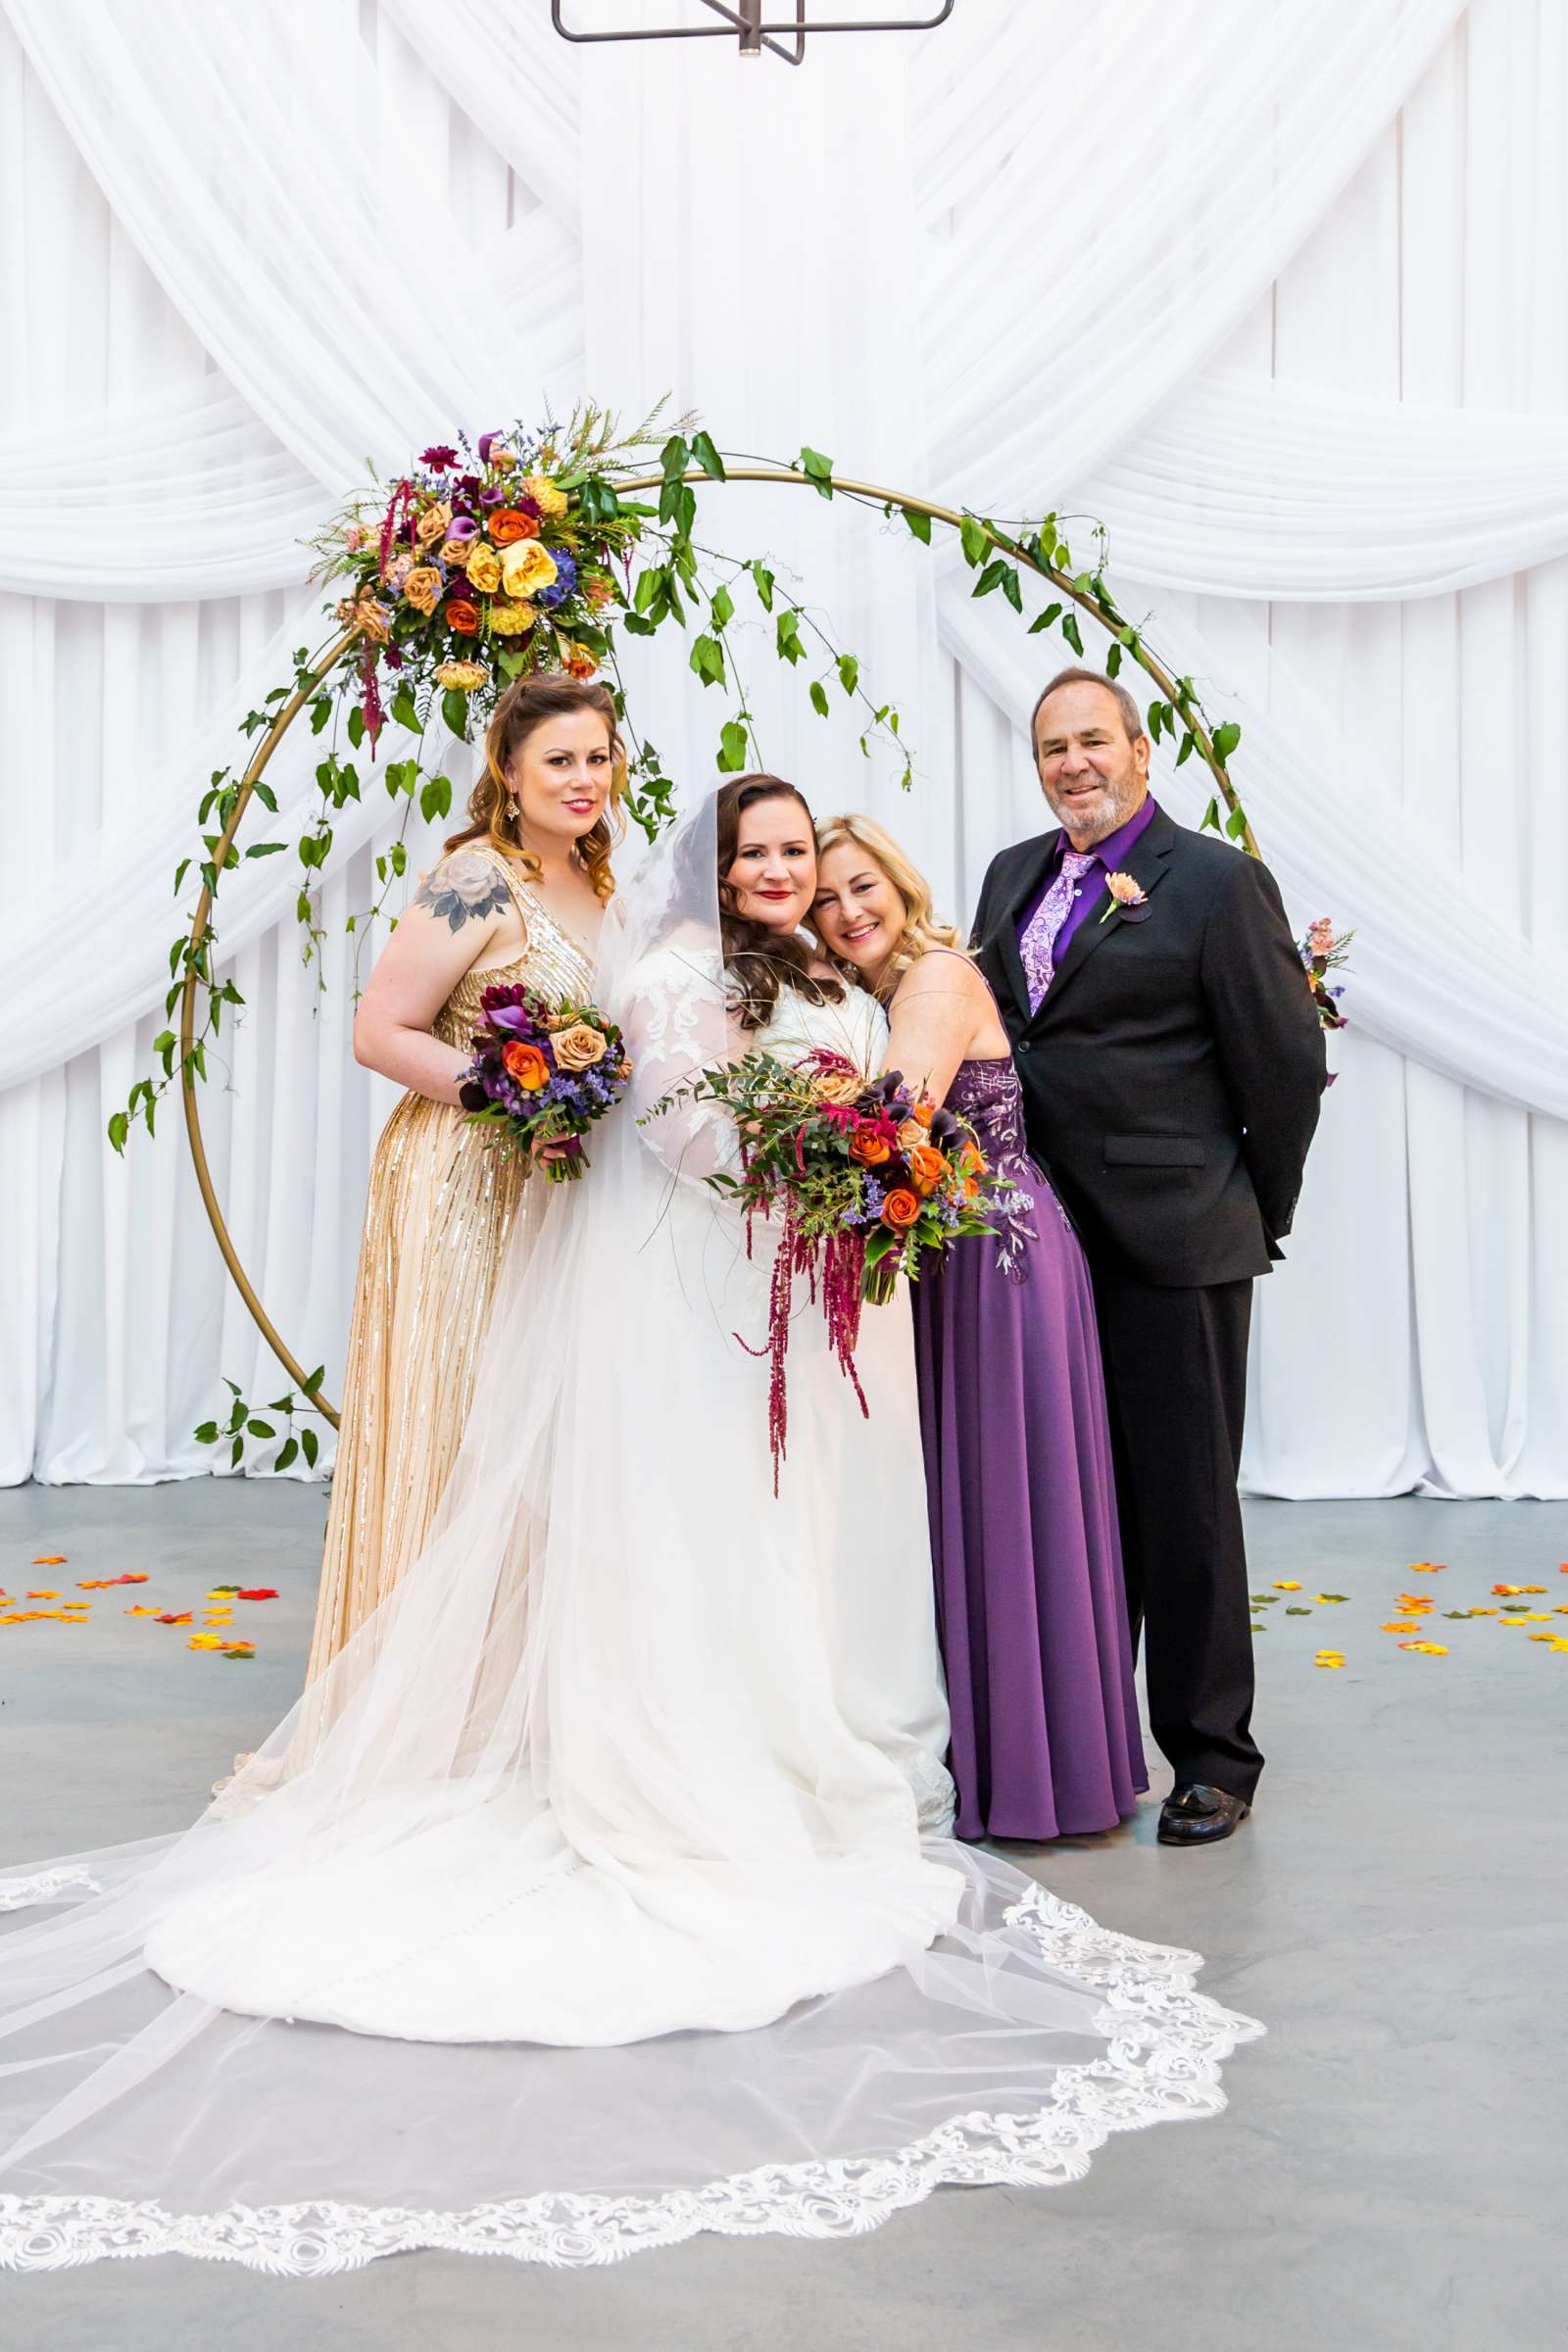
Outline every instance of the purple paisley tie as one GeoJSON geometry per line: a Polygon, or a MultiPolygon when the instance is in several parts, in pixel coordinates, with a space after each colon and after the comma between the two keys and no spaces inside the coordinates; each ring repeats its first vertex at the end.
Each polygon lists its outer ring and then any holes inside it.
{"type": "Polygon", "coordinates": [[[1079,879],[1097,861],[1097,852],[1078,853],[1065,851],[1060,871],[1038,906],[1020,941],[1020,953],[1029,989],[1031,1014],[1037,1011],[1054,974],[1054,948],[1071,907],[1079,879]]]}

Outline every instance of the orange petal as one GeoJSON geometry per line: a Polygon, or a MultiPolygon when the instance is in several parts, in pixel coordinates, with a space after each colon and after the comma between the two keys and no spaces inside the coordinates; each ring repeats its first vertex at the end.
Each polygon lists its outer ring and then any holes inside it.
{"type": "Polygon", "coordinates": [[[68,1555],[36,1555],[30,1564],[51,1566],[68,1564],[68,1555]]]}

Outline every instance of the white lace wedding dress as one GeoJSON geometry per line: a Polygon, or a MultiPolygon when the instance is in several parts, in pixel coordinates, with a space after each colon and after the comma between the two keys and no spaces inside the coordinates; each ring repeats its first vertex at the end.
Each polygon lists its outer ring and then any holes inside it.
{"type": "MultiPolygon", "coordinates": [[[[0,2261],[24,2267],[172,2249],[292,2273],[339,2269],[422,2244],[590,2264],[709,2230],[815,2235],[868,2228],[946,2181],[1044,2184],[1075,2178],[1111,2130],[1221,2107],[1219,2061],[1257,2029],[1193,1991],[1194,1957],[1110,1936],[996,1858],[935,1835],[949,1803],[906,1310],[868,1311],[860,1358],[870,1422],[827,1352],[819,1311],[803,1300],[790,1350],[790,1448],[776,1502],[766,1441],[766,1235],[748,1256],[735,1217],[705,1183],[734,1145],[722,1119],[687,1110],[601,1128],[587,1181],[552,1198],[552,1240],[502,1285],[462,1461],[426,1554],[232,1788],[186,1836],[56,1863],[0,1886],[15,1924],[0,1950],[0,2261]]],[[[639,1108],[726,1050],[710,803],[656,854],[599,982],[637,1057],[639,1108]]],[[[883,1044],[876,1008],[857,996],[837,1009],[787,1002],[764,1043],[784,1054],[825,1043],[874,1061],[883,1044]]]]}

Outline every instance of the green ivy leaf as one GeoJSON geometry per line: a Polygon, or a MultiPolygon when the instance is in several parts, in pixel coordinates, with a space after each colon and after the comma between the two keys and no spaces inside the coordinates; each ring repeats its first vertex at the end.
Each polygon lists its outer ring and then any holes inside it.
{"type": "Polygon", "coordinates": [[[128,1119],[124,1111],[116,1111],[108,1121],[107,1134],[112,1147],[116,1152],[122,1155],[128,1135],[128,1119]]]}
{"type": "Polygon", "coordinates": [[[1226,821],[1225,832],[1232,841],[1240,841],[1246,833],[1247,821],[1245,811],[1239,805],[1231,812],[1226,821]]]}
{"type": "Polygon", "coordinates": [[[1179,767],[1184,764],[1195,749],[1195,738],[1189,730],[1184,734],[1181,746],[1176,759],[1175,765],[1179,767]]]}
{"type": "Polygon", "coordinates": [[[287,844],[280,842],[257,842],[247,846],[244,855],[247,859],[261,858],[285,851],[287,844]]]}
{"type": "Polygon", "coordinates": [[[765,612],[772,612],[775,576],[760,561],[754,560],[749,567],[760,602],[765,612]]]}
{"type": "Polygon", "coordinates": [[[793,609],[788,609],[778,614],[776,625],[776,650],[780,658],[796,665],[804,657],[805,650],[799,639],[799,612],[793,609]]]}
{"type": "Polygon", "coordinates": [[[1049,604],[1030,625],[1029,634],[1041,633],[1052,626],[1061,614],[1063,608],[1059,602],[1049,604]]]}
{"type": "Polygon", "coordinates": [[[467,741],[470,709],[468,694],[460,688],[448,688],[442,693],[441,708],[444,721],[450,732],[461,741],[467,741]]]}
{"type": "Polygon", "coordinates": [[[713,593],[710,608],[713,624],[716,629],[721,631],[733,616],[735,608],[727,588],[721,583],[713,593]]]}
{"type": "Polygon", "coordinates": [[[707,431],[701,429],[693,437],[691,445],[691,455],[709,477],[721,482],[727,478],[722,459],[707,431]]]}
{"type": "Polygon", "coordinates": [[[300,1449],[297,1438],[290,1436],[281,1448],[273,1464],[273,1471],[280,1473],[286,1471],[297,1457],[300,1449]]]}
{"type": "Polygon", "coordinates": [[[427,824],[437,817],[445,817],[450,811],[452,801],[452,788],[450,780],[442,773],[428,778],[420,789],[419,804],[421,817],[427,824]]]}
{"type": "Polygon", "coordinates": [[[205,1446],[209,1446],[217,1442],[219,1434],[218,1423],[210,1420],[198,1426],[193,1434],[196,1442],[205,1446]]]}
{"type": "Polygon", "coordinates": [[[316,1430],[307,1428],[301,1434],[301,1446],[308,1466],[314,1469],[317,1463],[319,1449],[319,1441],[316,1430]]]}
{"type": "Polygon", "coordinates": [[[980,572],[972,591],[972,598],[980,598],[990,593],[1000,586],[1007,566],[1004,560],[996,559],[986,564],[980,572]]]}
{"type": "Polygon", "coordinates": [[[852,654],[845,653],[838,656],[837,668],[840,682],[847,695],[854,696],[858,685],[859,665],[858,658],[852,654]]]}
{"type": "Polygon", "coordinates": [[[230,1452],[230,1462],[231,1468],[237,1467],[242,1459],[244,1451],[244,1440],[242,1436],[235,1436],[230,1452]]]}
{"type": "Polygon", "coordinates": [[[1016,568],[1010,564],[1004,566],[1001,584],[1005,599],[1015,612],[1021,613],[1022,608],[1022,597],[1020,580],[1016,568]]]}
{"type": "Polygon", "coordinates": [[[906,506],[901,509],[905,521],[911,534],[922,544],[929,545],[932,537],[931,517],[906,506]]]}
{"type": "Polygon", "coordinates": [[[725,662],[722,648],[715,637],[703,633],[694,640],[689,659],[689,666],[705,686],[724,683],[725,662]]]}
{"type": "Polygon", "coordinates": [[[1061,632],[1063,636],[1076,653],[1082,658],[1084,650],[1081,633],[1075,613],[1069,611],[1064,613],[1061,623],[1061,632]]]}
{"type": "Polygon", "coordinates": [[[356,705],[351,708],[346,724],[348,737],[353,748],[358,750],[362,744],[367,732],[367,722],[363,709],[356,705]]]}
{"type": "Polygon", "coordinates": [[[972,515],[964,514],[960,524],[960,542],[965,561],[971,568],[980,564],[990,543],[986,530],[979,520],[972,515]]]}
{"type": "Polygon", "coordinates": [[[739,720],[732,719],[725,722],[721,728],[720,747],[716,764],[721,773],[742,773],[747,766],[748,749],[747,727],[739,720]]]}
{"type": "Polygon", "coordinates": [[[1108,646],[1105,664],[1107,677],[1114,679],[1118,674],[1121,664],[1121,646],[1113,640],[1108,646]]]}
{"type": "Polygon", "coordinates": [[[662,589],[664,578],[662,567],[649,567],[640,573],[635,586],[633,600],[633,610],[640,614],[646,614],[662,589]]]}
{"type": "Polygon", "coordinates": [[[247,1430],[250,1435],[264,1441],[272,1439],[276,1433],[272,1426],[260,1418],[252,1417],[246,1423],[247,1430]]]}
{"type": "Polygon", "coordinates": [[[812,680],[809,689],[809,697],[812,707],[820,716],[826,717],[829,712],[829,705],[827,693],[820,680],[812,680]]]}
{"type": "Polygon", "coordinates": [[[1217,833],[1221,830],[1218,797],[1210,797],[1200,825],[1200,831],[1212,830],[1217,833]]]}
{"type": "Polygon", "coordinates": [[[689,445],[683,436],[676,434],[667,440],[661,454],[662,468],[666,486],[677,482],[689,466],[692,452],[689,445]]]}
{"type": "Polygon", "coordinates": [[[832,475],[832,460],[807,446],[802,446],[801,459],[806,473],[823,497],[829,499],[833,496],[832,475]]]}
{"type": "Polygon", "coordinates": [[[1212,739],[1215,756],[1222,765],[1226,763],[1239,746],[1242,736],[1241,725],[1234,721],[1226,721],[1215,730],[1212,739]]]}
{"type": "Polygon", "coordinates": [[[423,732],[412,691],[406,682],[400,684],[394,693],[390,709],[390,714],[394,722],[414,733],[423,732]]]}

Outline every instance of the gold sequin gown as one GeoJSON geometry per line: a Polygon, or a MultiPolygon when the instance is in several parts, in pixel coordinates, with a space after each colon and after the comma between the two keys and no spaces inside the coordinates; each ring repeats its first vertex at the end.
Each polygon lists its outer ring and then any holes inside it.
{"type": "MultiPolygon", "coordinates": [[[[458,1108],[410,1092],[392,1112],[373,1155],[348,1348],[346,1382],[308,1681],[319,1674],[399,1581],[420,1549],[460,1446],[503,1253],[528,1245],[528,1222],[544,1184],[524,1184],[522,1161],[490,1146],[458,1108]]],[[[554,1002],[589,1000],[593,973],[586,955],[502,857],[495,854],[527,930],[528,947],[519,959],[465,974],[432,1026],[437,1038],[460,1049],[468,1047],[485,987],[524,983],[554,1002]]]]}

